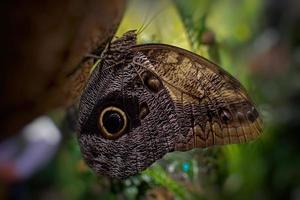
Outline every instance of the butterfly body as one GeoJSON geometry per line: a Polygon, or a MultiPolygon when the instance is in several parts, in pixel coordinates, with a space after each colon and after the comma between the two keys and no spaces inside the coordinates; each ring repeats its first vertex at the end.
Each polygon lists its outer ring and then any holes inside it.
{"type": "Polygon", "coordinates": [[[245,142],[256,138],[261,132],[261,121],[254,105],[239,82],[215,64],[197,55],[176,47],[158,44],[136,45],[136,35],[135,31],[129,31],[120,38],[112,42],[103,55],[102,60],[95,69],[81,98],[80,106],[78,138],[84,158],[87,162],[96,172],[118,178],[124,178],[135,174],[143,170],[162,157],[167,153],[177,150],[183,151],[198,147],[206,147],[214,145],[245,142]]]}

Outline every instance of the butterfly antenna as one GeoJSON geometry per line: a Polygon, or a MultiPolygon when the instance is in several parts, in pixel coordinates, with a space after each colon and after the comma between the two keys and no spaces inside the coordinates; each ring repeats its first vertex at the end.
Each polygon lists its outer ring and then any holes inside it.
{"type": "Polygon", "coordinates": [[[148,8],[145,15],[144,14],[144,18],[141,26],[138,28],[137,33],[140,33],[140,29],[141,31],[146,23],[147,17],[149,14],[149,6],[148,8]]]}
{"type": "Polygon", "coordinates": [[[138,29],[137,34],[138,35],[143,32],[147,27],[148,29],[148,27],[152,22],[156,18],[168,7],[166,6],[162,8],[155,13],[147,23],[146,25],[145,22],[147,20],[144,20],[143,25],[138,29]]]}

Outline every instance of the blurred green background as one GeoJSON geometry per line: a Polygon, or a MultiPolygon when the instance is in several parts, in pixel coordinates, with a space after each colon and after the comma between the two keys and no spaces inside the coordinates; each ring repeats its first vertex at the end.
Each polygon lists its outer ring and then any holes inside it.
{"type": "Polygon", "coordinates": [[[53,161],[45,168],[28,181],[28,190],[27,195],[29,199],[157,199],[300,199],[300,102],[300,7],[298,1],[271,0],[267,1],[255,0],[177,0],[151,1],[131,0],[128,4],[123,20],[116,35],[120,36],[128,30],[145,27],[138,37],[138,43],[165,43],[181,47],[197,53],[214,61],[240,80],[256,103],[261,113],[264,123],[264,135],[255,141],[245,144],[222,146],[205,149],[198,149],[187,152],[177,152],[169,154],[142,173],[123,181],[113,180],[93,174],[89,168],[83,162],[74,132],[69,128],[66,111],[56,111],[50,114],[58,125],[63,131],[64,137],[60,148],[53,161]]]}

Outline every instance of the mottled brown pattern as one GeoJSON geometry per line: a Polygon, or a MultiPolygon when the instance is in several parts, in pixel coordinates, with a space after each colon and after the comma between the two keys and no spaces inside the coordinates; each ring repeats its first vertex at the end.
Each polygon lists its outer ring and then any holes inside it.
{"type": "MultiPolygon", "coordinates": [[[[150,70],[162,79],[164,84],[176,106],[176,113],[179,119],[181,129],[181,133],[184,137],[183,141],[181,137],[176,144],[176,150],[184,150],[196,147],[205,147],[220,144],[225,144],[246,142],[255,138],[262,132],[262,124],[254,105],[244,89],[237,80],[215,64],[200,56],[179,48],[167,45],[156,44],[138,45],[134,50],[145,55],[151,64],[147,64],[150,70]],[[193,145],[189,144],[193,141],[193,145]]],[[[141,66],[148,61],[135,60],[141,66]]]]}
{"type": "Polygon", "coordinates": [[[136,45],[136,35],[134,31],[130,31],[117,40],[113,41],[104,54],[102,60],[93,72],[81,99],[79,117],[78,138],[82,153],[89,166],[99,173],[118,178],[124,178],[140,172],[162,157],[167,153],[176,150],[184,151],[197,147],[206,147],[214,145],[245,142],[256,138],[261,132],[261,121],[254,105],[239,82],[219,67],[204,58],[177,47],[159,44],[136,45]],[[126,129],[118,138],[105,138],[97,126],[97,120],[102,111],[111,106],[117,107],[122,110],[126,115],[128,122],[126,129]]]}

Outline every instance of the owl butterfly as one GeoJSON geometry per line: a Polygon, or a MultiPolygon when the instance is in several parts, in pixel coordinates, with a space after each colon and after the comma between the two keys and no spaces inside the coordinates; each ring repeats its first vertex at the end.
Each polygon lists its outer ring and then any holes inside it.
{"type": "Polygon", "coordinates": [[[146,168],[169,152],[176,151],[184,151],[196,148],[202,148],[217,145],[246,142],[257,138],[262,132],[261,120],[255,107],[245,90],[237,80],[215,64],[198,55],[177,47],[159,44],[136,45],[136,31],[130,31],[111,43],[103,54],[100,62],[94,70],[82,95],[79,108],[78,138],[83,156],[89,166],[98,173],[121,179],[136,174],[146,168]]]}

